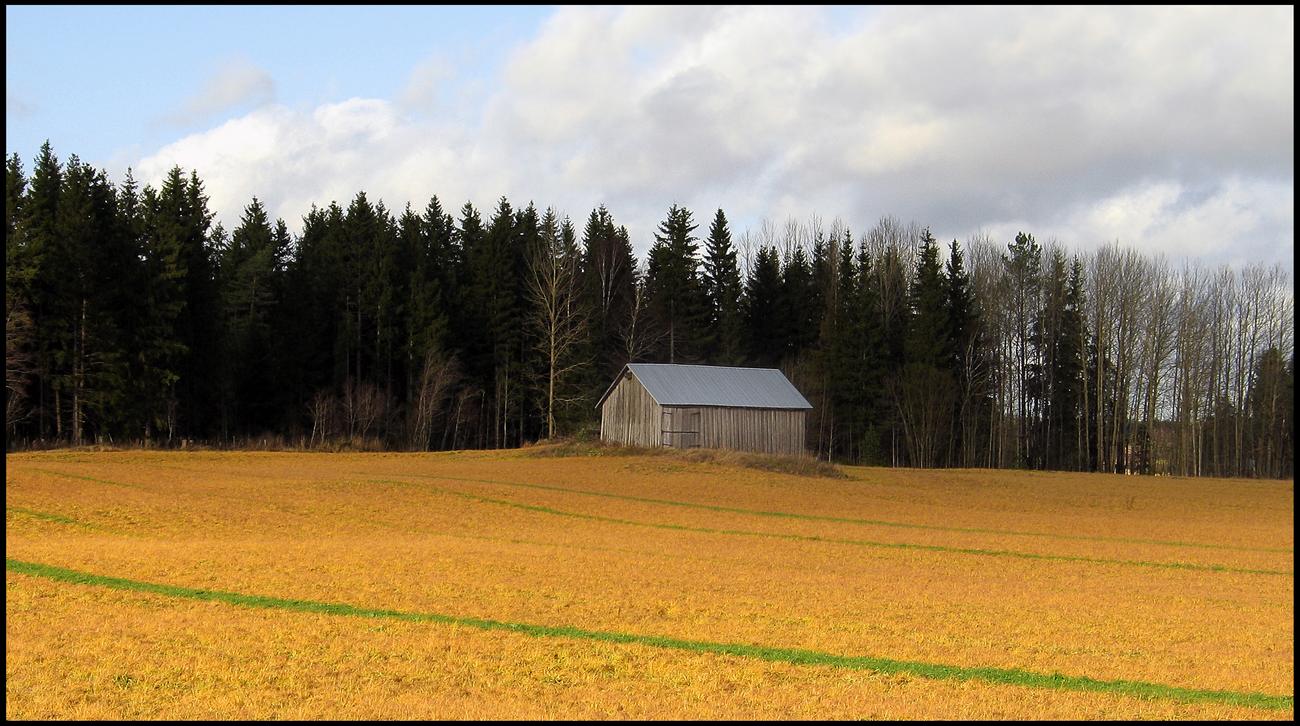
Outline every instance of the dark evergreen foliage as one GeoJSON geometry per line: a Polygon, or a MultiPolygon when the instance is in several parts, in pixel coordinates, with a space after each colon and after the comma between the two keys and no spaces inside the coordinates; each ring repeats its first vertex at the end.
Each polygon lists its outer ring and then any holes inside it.
{"type": "MultiPolygon", "coordinates": [[[[591,210],[580,233],[562,212],[499,200],[486,221],[469,201],[453,216],[435,195],[419,211],[406,204],[397,215],[361,191],[349,203],[310,207],[296,236],[255,197],[229,232],[214,222],[198,172],[171,168],[157,187],[139,187],[129,169],[120,187],[73,155],[61,163],[47,142],[26,169],[16,153],[6,158],[6,441],[10,447],[133,442],[167,446],[283,444],[431,449],[506,447],[554,434],[595,433],[600,417],[593,404],[626,362],[639,361],[782,367],[816,406],[809,418],[809,448],[832,460],[884,465],[987,466],[1158,471],[1167,465],[1154,453],[1169,430],[1163,409],[1134,422],[1133,346],[1126,360],[1090,326],[1084,263],[1021,232],[1002,254],[985,244],[978,255],[952,241],[944,261],[931,232],[886,218],[857,245],[847,229],[788,236],[784,256],[771,244],[758,248],[743,273],[727,216],[716,210],[701,252],[690,210],[672,205],[639,269],[629,234],[603,205],[591,210]],[[542,290],[538,274],[544,261],[561,262],[565,289],[542,290]],[[548,332],[540,321],[547,301],[564,300],[548,332]]],[[[1202,474],[1289,476],[1294,467],[1294,357],[1272,329],[1269,338],[1242,355],[1236,392],[1222,379],[1187,405],[1199,418],[1186,445],[1202,474]]],[[[1212,303],[1188,295],[1189,322],[1212,303]]],[[[1169,388],[1177,397],[1201,382],[1179,379],[1169,388]]]]}
{"type": "Polygon", "coordinates": [[[692,234],[697,227],[689,210],[674,204],[669,210],[667,218],[659,225],[654,244],[649,250],[646,277],[647,311],[651,322],[664,336],[660,346],[652,351],[656,357],[668,362],[699,363],[705,361],[708,327],[708,302],[706,290],[699,273],[700,262],[696,237],[692,234]]]}

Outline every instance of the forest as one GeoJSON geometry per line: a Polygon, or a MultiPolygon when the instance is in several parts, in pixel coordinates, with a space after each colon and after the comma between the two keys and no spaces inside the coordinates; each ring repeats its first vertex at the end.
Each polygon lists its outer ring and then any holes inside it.
{"type": "Polygon", "coordinates": [[[391,208],[359,191],[350,202],[306,209],[297,235],[253,197],[233,230],[216,223],[199,173],[174,167],[156,187],[138,184],[129,170],[118,184],[73,154],[61,163],[47,141],[26,170],[16,152],[6,159],[6,449],[109,445],[426,450],[514,447],[557,436],[591,437],[600,428],[596,402],[625,362],[656,362],[779,367],[814,406],[808,417],[808,451],[832,462],[889,466],[1018,468],[1205,476],[1293,477],[1294,286],[1281,265],[1210,266],[1151,255],[1113,241],[1084,252],[1023,232],[1006,241],[983,234],[942,244],[921,224],[884,216],[865,229],[818,218],[768,222],[734,237],[726,215],[669,206],[644,260],[637,260],[627,229],[602,205],[575,221],[560,210],[499,199],[491,210],[448,206],[435,195],[420,207],[391,208]]]}

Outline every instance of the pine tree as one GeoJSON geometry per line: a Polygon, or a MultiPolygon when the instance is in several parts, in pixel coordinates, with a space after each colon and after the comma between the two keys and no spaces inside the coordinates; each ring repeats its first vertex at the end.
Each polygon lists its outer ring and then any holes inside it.
{"type": "Polygon", "coordinates": [[[491,369],[492,344],[487,332],[487,292],[484,279],[491,264],[487,257],[485,242],[485,232],[480,215],[469,201],[461,207],[458,228],[465,264],[461,298],[463,315],[453,320],[452,329],[455,342],[453,347],[463,352],[467,370],[475,385],[481,389],[489,388],[492,380],[491,369]]]}
{"type": "Polygon", "coordinates": [[[35,272],[31,265],[21,223],[23,202],[27,189],[27,182],[19,156],[15,152],[6,161],[6,275],[5,298],[6,338],[6,443],[8,448],[17,433],[19,424],[29,418],[30,408],[28,401],[33,370],[31,349],[33,342],[30,308],[30,281],[35,272]]]}
{"type": "Polygon", "coordinates": [[[703,280],[709,303],[708,345],[705,357],[711,362],[734,365],[742,361],[744,334],[741,301],[742,289],[736,254],[727,221],[722,209],[718,209],[709,231],[703,262],[703,280]]]}
{"type": "Polygon", "coordinates": [[[582,239],[583,254],[582,265],[584,304],[591,316],[588,331],[588,352],[584,355],[593,362],[586,370],[586,387],[591,390],[603,389],[628,361],[624,337],[632,312],[635,295],[635,262],[626,230],[617,228],[609,211],[603,205],[591,211],[584,229],[582,239]]]}
{"type": "Polygon", "coordinates": [[[944,276],[938,257],[938,245],[927,227],[922,234],[917,267],[909,293],[909,316],[905,341],[905,357],[908,363],[918,363],[941,369],[949,369],[949,345],[948,340],[949,324],[944,276]]]}
{"type": "Polygon", "coordinates": [[[909,314],[904,346],[905,362],[901,376],[891,387],[903,426],[911,465],[924,467],[935,466],[944,462],[954,399],[947,352],[948,314],[943,273],[938,258],[938,246],[927,228],[922,233],[917,258],[917,267],[909,293],[909,314]]]}
{"type": "Polygon", "coordinates": [[[504,446],[522,446],[525,440],[538,437],[546,425],[545,396],[539,384],[544,363],[536,353],[536,349],[528,344],[524,321],[527,316],[527,281],[530,255],[542,244],[541,217],[531,199],[526,207],[516,212],[513,244],[509,251],[511,292],[513,304],[510,314],[511,323],[509,342],[511,358],[508,407],[505,413],[513,428],[513,435],[508,430],[504,446]]]}
{"type": "Polygon", "coordinates": [[[493,409],[491,435],[492,446],[499,447],[508,445],[509,437],[511,395],[518,392],[509,390],[517,372],[510,367],[519,360],[515,354],[515,326],[513,317],[516,307],[513,252],[521,236],[516,228],[517,221],[512,207],[503,195],[480,243],[470,253],[469,262],[475,290],[474,298],[481,307],[483,326],[478,333],[486,340],[478,368],[483,375],[483,388],[492,391],[493,409]]]}
{"type": "Polygon", "coordinates": [[[783,331],[773,322],[779,319],[782,300],[782,277],[779,256],[775,248],[765,246],[758,249],[751,272],[746,281],[745,310],[749,360],[762,367],[776,367],[780,362],[785,346],[782,336],[783,331]]]}
{"type": "Polygon", "coordinates": [[[430,350],[445,350],[448,324],[447,306],[443,293],[444,271],[440,262],[442,251],[439,247],[445,219],[435,196],[426,208],[424,217],[417,216],[408,206],[399,220],[399,237],[410,266],[410,276],[406,309],[407,331],[405,336],[409,378],[408,389],[414,387],[414,376],[418,374],[419,363],[430,350]]]}
{"type": "MultiPolygon", "coordinates": [[[[886,434],[892,427],[893,407],[888,405],[884,390],[889,376],[889,353],[886,343],[887,330],[882,309],[882,291],[878,266],[872,259],[864,239],[857,250],[856,271],[851,275],[854,284],[847,303],[847,326],[851,337],[850,358],[853,369],[849,375],[849,398],[852,415],[850,433],[850,458],[861,463],[882,465],[891,462],[886,434]]],[[[841,264],[846,264],[842,255],[841,264]]]]}
{"type": "Polygon", "coordinates": [[[222,398],[232,403],[231,422],[236,429],[250,434],[274,427],[281,403],[272,373],[275,369],[272,357],[272,316],[279,301],[277,294],[279,258],[276,237],[262,203],[255,196],[231,236],[230,245],[223,251],[220,262],[221,291],[226,324],[225,335],[228,354],[228,395],[222,398]]]}
{"type": "Polygon", "coordinates": [[[845,457],[854,461],[864,428],[865,412],[861,362],[867,342],[861,300],[862,293],[851,233],[846,230],[843,238],[833,250],[836,256],[835,289],[829,296],[833,303],[824,326],[825,369],[828,383],[829,433],[829,452],[832,459],[845,457]]]}
{"type": "Polygon", "coordinates": [[[1068,273],[1065,257],[1060,248],[1054,248],[1048,262],[1046,273],[1040,283],[1040,307],[1033,323],[1031,338],[1034,348],[1040,353],[1030,365],[1027,377],[1028,393],[1039,415],[1030,439],[1030,462],[1036,468],[1060,469],[1060,454],[1062,447],[1061,427],[1065,425],[1064,418],[1076,416],[1068,398],[1062,399],[1061,382],[1057,377],[1062,369],[1057,359],[1063,340],[1063,326],[1068,288],[1068,273]]]}
{"type": "Polygon", "coordinates": [[[1055,443],[1049,455],[1048,466],[1053,468],[1078,469],[1083,466],[1084,449],[1080,438],[1080,419],[1083,407],[1082,397],[1084,382],[1084,352],[1081,347],[1086,337],[1086,324],[1083,307],[1084,301],[1083,272],[1081,263],[1076,256],[1071,266],[1070,275],[1066,284],[1058,334],[1054,342],[1052,379],[1053,385],[1049,409],[1055,432],[1055,443]]]}
{"type": "Polygon", "coordinates": [[[1011,285],[1010,312],[1014,325],[1017,387],[1019,406],[1017,445],[1019,465],[1030,464],[1029,434],[1033,428],[1029,381],[1031,366],[1038,365],[1041,358],[1041,348],[1035,345],[1033,332],[1040,305],[1040,285],[1041,249],[1031,234],[1018,233],[1013,244],[1008,245],[1008,253],[1001,257],[1011,285]]]}
{"type": "Polygon", "coordinates": [[[47,139],[33,163],[33,170],[18,220],[24,265],[18,279],[28,287],[27,293],[33,330],[35,381],[34,403],[36,407],[37,425],[36,434],[38,438],[63,437],[60,393],[52,385],[53,359],[58,343],[51,337],[55,328],[45,326],[59,286],[58,273],[50,267],[56,262],[46,260],[57,236],[56,219],[62,179],[62,169],[47,139]]]}
{"type": "Polygon", "coordinates": [[[772,322],[780,330],[778,334],[782,344],[782,360],[793,360],[813,344],[817,332],[813,273],[807,255],[801,247],[796,247],[783,264],[781,290],[776,317],[772,322]]]}
{"type": "MultiPolygon", "coordinates": [[[[339,330],[347,366],[345,379],[358,385],[375,379],[374,314],[378,304],[372,300],[376,289],[374,270],[377,265],[377,240],[380,234],[380,219],[364,192],[359,192],[348,206],[343,222],[344,323],[339,330]]],[[[356,432],[349,430],[350,437],[356,432]]]]}
{"type": "Polygon", "coordinates": [[[954,238],[945,270],[945,300],[947,319],[945,357],[948,362],[947,369],[956,385],[957,401],[954,410],[950,441],[951,462],[958,466],[970,467],[976,464],[975,454],[980,424],[984,420],[986,365],[983,359],[984,348],[980,334],[977,302],[964,266],[962,250],[954,238]]]}
{"type": "Polygon", "coordinates": [[[647,267],[648,312],[657,326],[666,333],[665,344],[657,351],[659,358],[681,363],[702,362],[708,300],[698,273],[699,262],[696,239],[691,233],[696,229],[690,210],[673,204],[667,218],[659,225],[655,243],[650,249],[647,267]]]}
{"type": "MultiPolygon", "coordinates": [[[[902,252],[897,244],[891,244],[883,250],[880,258],[873,267],[873,274],[867,284],[877,303],[876,309],[880,323],[880,341],[879,372],[882,391],[898,391],[903,380],[906,361],[906,343],[909,321],[908,290],[902,252]]],[[[904,465],[904,432],[896,400],[892,402],[883,393],[873,413],[879,435],[880,464],[893,466],[904,465]]]]}
{"type": "Polygon", "coordinates": [[[20,234],[24,198],[27,190],[27,182],[19,156],[15,152],[6,160],[6,283],[7,299],[11,298],[25,300],[30,294],[29,287],[34,271],[28,258],[28,249],[25,244],[24,235],[20,234]]]}

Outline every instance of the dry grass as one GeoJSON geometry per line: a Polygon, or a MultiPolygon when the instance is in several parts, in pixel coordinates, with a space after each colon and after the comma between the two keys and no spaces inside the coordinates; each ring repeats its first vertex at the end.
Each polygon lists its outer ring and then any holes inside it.
{"type": "Polygon", "coordinates": [[[748,468],[800,476],[844,479],[849,477],[836,465],[810,457],[771,455],[703,448],[682,450],[658,447],[652,448],[629,446],[598,440],[565,439],[556,441],[546,441],[521,449],[522,455],[537,458],[610,456],[621,457],[661,457],[698,464],[715,464],[723,466],[748,468]]]}
{"type": "MultiPolygon", "coordinates": [[[[376,608],[945,664],[1150,682],[1186,688],[1293,694],[1294,576],[1136,566],[1121,562],[1187,563],[1294,573],[1293,483],[971,471],[932,472],[846,468],[847,480],[799,477],[668,455],[537,457],[534,451],[410,454],[47,451],[6,457],[7,557],[92,573],[186,587],[376,608]],[[1006,551],[1080,560],[973,554],[959,550],[1006,551]]],[[[884,674],[567,638],[543,638],[439,624],[365,620],[312,613],[268,611],[58,582],[9,572],[7,578],[6,715],[11,718],[447,718],[610,717],[828,718],[1291,718],[1291,711],[884,674]]]]}

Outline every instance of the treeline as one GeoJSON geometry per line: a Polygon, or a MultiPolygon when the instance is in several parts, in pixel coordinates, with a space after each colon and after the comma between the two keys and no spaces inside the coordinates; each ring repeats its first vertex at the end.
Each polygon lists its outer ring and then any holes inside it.
{"type": "Polygon", "coordinates": [[[672,205],[643,264],[636,260],[627,230],[601,205],[579,225],[552,208],[516,207],[504,197],[487,213],[468,203],[453,211],[433,196],[424,207],[393,210],[359,192],[348,204],[307,210],[298,236],[253,198],[233,231],[215,223],[200,178],[174,167],[156,190],[127,177],[118,185],[73,155],[61,164],[47,142],[27,174],[16,153],[6,162],[6,447],[107,443],[254,445],[268,439],[298,445],[422,450],[509,447],[557,434],[590,433],[600,425],[595,403],[625,362],[646,361],[780,367],[810,400],[808,447],[827,460],[901,466],[1011,467],[1224,476],[1293,476],[1293,293],[1281,267],[1182,267],[1111,244],[1085,255],[1020,234],[1008,245],[981,236],[941,247],[926,228],[885,217],[857,237],[846,225],[791,222],[734,239],[722,209],[703,231],[690,210],[672,205]]]}

